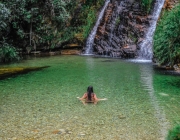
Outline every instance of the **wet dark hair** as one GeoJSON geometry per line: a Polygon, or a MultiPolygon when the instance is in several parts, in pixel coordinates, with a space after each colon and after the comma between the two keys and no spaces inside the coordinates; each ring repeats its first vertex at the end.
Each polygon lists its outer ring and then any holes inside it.
{"type": "Polygon", "coordinates": [[[91,100],[91,94],[93,94],[93,87],[92,86],[88,86],[87,91],[88,96],[88,100],[92,101],[91,100]]]}

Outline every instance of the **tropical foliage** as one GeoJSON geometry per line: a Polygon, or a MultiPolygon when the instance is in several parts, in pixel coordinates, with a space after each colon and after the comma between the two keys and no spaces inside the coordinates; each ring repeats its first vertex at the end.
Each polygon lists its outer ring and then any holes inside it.
{"type": "MultiPolygon", "coordinates": [[[[15,54],[17,53],[17,50],[27,51],[27,49],[33,51],[39,50],[43,51],[47,51],[54,48],[61,46],[65,42],[73,42],[76,34],[82,34],[81,43],[85,40],[94,24],[96,20],[96,14],[103,4],[105,0],[45,0],[41,1],[37,0],[2,0],[0,3],[0,43],[1,51],[5,49],[5,47],[8,51],[10,47],[12,53],[13,49],[15,54]]],[[[6,60],[12,60],[14,56],[19,56],[15,55],[10,59],[6,60]]],[[[0,59],[4,59],[1,56],[0,59]]],[[[4,60],[0,60],[2,62],[4,60]]]]}
{"type": "Polygon", "coordinates": [[[95,17],[96,13],[96,11],[91,7],[90,9],[88,6],[87,11],[89,11],[89,14],[88,12],[86,23],[83,27],[83,37],[86,38],[87,38],[91,30],[92,26],[94,23],[96,19],[96,15],[95,17]]]}
{"type": "Polygon", "coordinates": [[[2,33],[2,31],[6,29],[9,16],[10,16],[10,12],[9,9],[6,8],[4,4],[0,3],[0,36],[4,35],[2,33]]]}
{"type": "Polygon", "coordinates": [[[12,47],[14,46],[7,44],[9,43],[3,43],[5,42],[1,43],[0,52],[0,62],[9,62],[18,60],[19,58],[18,54],[15,48],[16,47],[12,47]]]}
{"type": "MultiPolygon", "coordinates": [[[[47,51],[60,46],[65,43],[78,42],[83,44],[85,40],[89,34],[95,23],[97,17],[97,13],[104,4],[104,0],[45,0],[41,1],[37,0],[1,0],[0,5],[0,49],[1,47],[0,60],[1,62],[5,62],[15,60],[14,57],[17,57],[16,60],[19,60],[18,53],[19,50],[26,51],[30,49],[36,51],[36,50],[47,51]],[[8,51],[13,55],[4,55],[8,51]],[[10,58],[4,59],[5,56],[10,58]]],[[[154,38],[154,55],[157,60],[160,64],[167,64],[172,65],[176,63],[180,63],[180,27],[180,6],[178,6],[170,12],[166,12],[160,21],[157,27],[154,38]]],[[[151,8],[153,0],[141,0],[141,4],[143,9],[148,13],[151,8]]]]}
{"type": "Polygon", "coordinates": [[[81,4],[81,8],[77,9],[79,10],[78,15],[74,15],[74,17],[72,21],[72,26],[77,27],[76,30],[76,34],[82,34],[82,40],[85,40],[88,36],[95,23],[97,18],[97,14],[96,14],[100,9],[103,5],[104,4],[104,0],[85,0],[87,1],[83,1],[85,2],[81,4]]]}
{"type": "Polygon", "coordinates": [[[162,18],[159,22],[154,36],[154,53],[155,57],[160,64],[167,64],[171,66],[172,66],[177,63],[180,63],[180,24],[180,5],[177,6],[169,12],[165,12],[162,18]]]}
{"type": "Polygon", "coordinates": [[[1,45],[12,44],[17,48],[21,48],[22,50],[26,50],[26,47],[29,47],[35,50],[38,48],[43,48],[45,49],[56,46],[58,43],[62,43],[56,38],[61,38],[62,31],[63,32],[66,28],[66,26],[69,21],[70,15],[68,10],[67,9],[72,6],[73,2],[70,1],[72,0],[46,0],[42,1],[34,0],[2,0],[0,3],[0,37],[1,35],[0,41],[2,42],[1,45]],[[61,31],[61,34],[58,33],[61,31]]]}

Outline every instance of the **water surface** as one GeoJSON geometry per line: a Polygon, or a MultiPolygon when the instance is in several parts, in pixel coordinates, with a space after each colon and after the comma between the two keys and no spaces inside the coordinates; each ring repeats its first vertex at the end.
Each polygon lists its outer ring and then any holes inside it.
{"type": "Polygon", "coordinates": [[[23,140],[57,140],[61,139],[70,140],[119,140],[163,140],[167,133],[168,129],[177,124],[180,124],[180,89],[178,85],[180,82],[180,77],[165,75],[155,71],[151,63],[136,63],[118,59],[102,58],[98,58],[90,56],[55,56],[46,58],[35,58],[16,64],[7,65],[3,67],[28,66],[51,66],[40,71],[29,72],[30,73],[13,77],[0,81],[0,140],[12,139],[23,140]],[[95,92],[99,98],[108,98],[108,100],[99,102],[97,105],[89,104],[85,106],[75,98],[83,95],[89,85],[93,86],[95,92]]]}

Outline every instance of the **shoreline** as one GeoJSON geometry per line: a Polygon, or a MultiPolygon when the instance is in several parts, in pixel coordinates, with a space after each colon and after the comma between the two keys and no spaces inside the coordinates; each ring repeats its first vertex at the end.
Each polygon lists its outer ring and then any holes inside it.
{"type": "MultiPolygon", "coordinates": [[[[45,66],[43,67],[19,67],[7,68],[9,67],[0,68],[0,80],[4,80],[4,79],[8,78],[21,74],[30,73],[28,72],[34,71],[41,70],[50,66],[45,66]]],[[[66,51],[62,53],[59,51],[49,52],[43,53],[45,52],[39,53],[32,53],[28,55],[29,54],[23,54],[22,57],[23,57],[22,61],[25,60],[35,57],[49,57],[53,56],[68,55],[80,55],[81,53],[81,51],[79,50],[67,50],[67,53],[65,53],[66,51]]],[[[177,76],[180,76],[180,68],[178,67],[179,68],[175,70],[173,67],[169,67],[164,65],[165,66],[160,66],[156,63],[153,63],[153,67],[155,70],[157,72],[161,74],[177,76]]],[[[5,64],[0,64],[3,65],[5,64]]],[[[108,58],[110,58],[109,56],[108,58]]],[[[123,58],[122,60],[124,60],[123,58]]]]}

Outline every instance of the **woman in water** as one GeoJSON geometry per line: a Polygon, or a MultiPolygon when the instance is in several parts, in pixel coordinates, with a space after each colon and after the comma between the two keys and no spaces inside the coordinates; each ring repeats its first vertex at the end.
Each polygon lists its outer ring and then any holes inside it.
{"type": "Polygon", "coordinates": [[[81,98],[77,97],[78,99],[82,101],[84,105],[87,103],[92,103],[97,104],[98,101],[103,100],[107,100],[107,98],[102,99],[98,99],[96,95],[93,91],[93,87],[91,86],[90,85],[87,89],[87,93],[84,93],[84,94],[81,98]]]}

